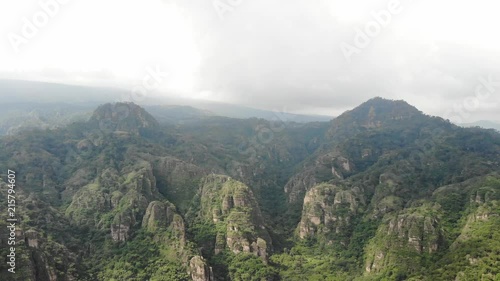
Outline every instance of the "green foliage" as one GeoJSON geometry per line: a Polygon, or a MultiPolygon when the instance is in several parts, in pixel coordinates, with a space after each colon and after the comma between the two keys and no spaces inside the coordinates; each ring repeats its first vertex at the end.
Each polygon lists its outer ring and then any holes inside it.
{"type": "MultiPolygon", "coordinates": [[[[23,230],[34,229],[39,240],[39,248],[29,247],[23,239],[19,245],[20,280],[30,280],[31,271],[42,273],[50,269],[60,280],[70,276],[76,280],[190,280],[188,269],[189,257],[199,254],[198,248],[219,280],[426,280],[499,280],[500,177],[494,172],[499,170],[500,140],[498,133],[477,129],[461,129],[440,119],[426,116],[405,103],[374,99],[328,123],[304,124],[286,123],[284,127],[274,131],[269,141],[262,141],[262,128],[274,128],[272,123],[258,119],[242,120],[212,117],[173,126],[161,126],[139,107],[123,120],[117,120],[109,106],[101,107],[91,121],[75,123],[64,128],[49,130],[33,130],[0,139],[0,171],[13,168],[18,172],[20,217],[23,230]],[[354,210],[345,202],[333,204],[335,197],[331,196],[315,205],[312,214],[322,222],[329,215],[328,225],[318,225],[315,234],[304,239],[293,237],[302,213],[308,210],[301,197],[309,187],[304,177],[295,178],[297,189],[283,191],[289,180],[303,171],[313,176],[316,183],[325,181],[342,187],[344,191],[359,190],[354,210]],[[169,201],[175,204],[177,222],[182,225],[181,217],[185,217],[188,233],[185,243],[168,228],[159,228],[149,233],[140,229],[145,209],[152,200],[169,201]],[[254,239],[267,234],[270,258],[267,263],[252,254],[234,254],[227,249],[215,255],[215,245],[225,248],[228,239],[254,239]],[[130,228],[128,241],[111,241],[110,226],[121,219],[126,220],[130,228]],[[122,132],[103,130],[98,122],[103,119],[112,118],[114,128],[122,132]],[[201,180],[211,172],[228,176],[214,176],[214,182],[203,186],[201,180]],[[382,262],[368,272],[365,267],[380,254],[382,262]],[[335,161],[339,156],[349,160],[349,169],[344,169],[335,161]],[[332,166],[341,174],[340,178],[332,174],[332,166]],[[246,207],[235,206],[235,198],[246,207]],[[297,202],[290,200],[292,194],[297,195],[297,202]],[[429,242],[438,249],[429,251],[429,242]],[[202,185],[206,192],[197,194],[202,185]]],[[[0,235],[6,238],[6,223],[0,223],[0,235]]],[[[5,205],[1,205],[0,218],[5,221],[5,205]]],[[[0,193],[0,201],[5,202],[5,193],[0,193]]],[[[0,247],[2,255],[6,256],[5,247],[0,247]]],[[[0,274],[0,279],[10,278],[0,274]]]]}
{"type": "Polygon", "coordinates": [[[201,248],[203,256],[210,258],[214,252],[216,236],[217,234],[217,230],[214,224],[206,222],[198,222],[190,227],[189,232],[190,232],[192,241],[198,245],[201,248]]]}
{"type": "Polygon", "coordinates": [[[278,275],[276,269],[270,266],[264,264],[262,260],[255,256],[250,254],[239,254],[234,257],[231,261],[229,265],[229,275],[232,281],[271,281],[278,280],[278,275]]]}
{"type": "Polygon", "coordinates": [[[180,262],[179,256],[173,248],[175,245],[173,241],[168,245],[161,245],[155,242],[152,234],[140,231],[132,240],[122,245],[112,245],[103,251],[102,261],[104,265],[99,271],[98,275],[100,280],[125,280],[141,280],[181,280],[179,281],[189,280],[186,266],[180,262]]]}
{"type": "Polygon", "coordinates": [[[271,262],[277,269],[282,280],[289,280],[293,281],[306,280],[331,280],[329,281],[353,280],[353,276],[348,271],[349,265],[349,261],[343,260],[333,256],[326,255],[298,254],[301,251],[297,249],[293,252],[275,255],[271,256],[271,262]]]}
{"type": "Polygon", "coordinates": [[[183,281],[187,281],[191,280],[187,272],[185,267],[179,262],[173,262],[156,261],[152,267],[155,271],[154,272],[149,280],[154,281],[169,281],[174,280],[183,281]]]}
{"type": "Polygon", "coordinates": [[[360,221],[358,220],[355,224],[354,230],[352,234],[348,248],[345,254],[345,258],[352,258],[357,261],[359,267],[363,265],[362,260],[361,260],[364,254],[364,249],[367,244],[371,238],[375,235],[379,222],[380,221],[372,220],[360,221]]]}

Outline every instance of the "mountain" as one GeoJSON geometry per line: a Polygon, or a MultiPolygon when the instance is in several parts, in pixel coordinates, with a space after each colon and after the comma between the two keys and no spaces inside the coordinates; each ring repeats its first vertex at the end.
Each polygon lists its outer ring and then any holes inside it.
{"type": "MultiPolygon", "coordinates": [[[[131,103],[100,104],[86,119],[55,127],[22,131],[0,138],[0,186],[7,191],[7,170],[16,171],[16,275],[9,274],[7,260],[0,266],[0,280],[193,280],[197,281],[238,280],[493,280],[499,279],[500,223],[500,134],[492,130],[458,127],[441,118],[426,115],[406,102],[374,98],[328,122],[299,123],[255,118],[243,119],[224,117],[191,107],[144,107],[131,103]]],[[[6,204],[0,206],[0,230],[1,256],[9,255],[6,204]]],[[[7,202],[7,192],[1,192],[0,201],[7,202]]]]}
{"type": "MultiPolygon", "coordinates": [[[[0,113],[0,135],[15,134],[22,130],[41,128],[44,129],[65,126],[76,121],[85,121],[91,116],[94,109],[102,103],[121,101],[131,96],[128,89],[98,87],[81,86],[42,82],[15,80],[0,80],[0,94],[6,107],[0,113]]],[[[156,93],[152,93],[145,98],[141,105],[147,110],[161,123],[169,123],[174,124],[196,120],[210,116],[218,116],[244,119],[249,118],[260,118],[276,122],[293,122],[302,123],[324,121],[329,121],[333,117],[317,115],[306,115],[257,109],[240,105],[201,100],[177,98],[168,95],[162,96],[156,93]]]]}
{"type": "Polygon", "coordinates": [[[92,110],[95,106],[61,103],[51,103],[47,104],[27,102],[25,103],[14,103],[8,104],[4,110],[0,114],[0,135],[14,135],[24,130],[41,129],[52,129],[65,126],[73,122],[86,120],[92,115],[92,110]]]}
{"type": "Polygon", "coordinates": [[[471,123],[467,123],[459,124],[460,126],[467,127],[479,127],[487,129],[494,129],[498,131],[500,131],[500,123],[494,122],[492,121],[482,120],[480,121],[479,121],[471,123]]]}
{"type": "Polygon", "coordinates": [[[132,103],[117,103],[115,104],[106,104],[99,107],[97,109],[89,120],[88,124],[103,131],[116,132],[121,132],[119,131],[137,133],[143,129],[154,129],[160,125],[154,117],[141,107],[132,103]]]}
{"type": "Polygon", "coordinates": [[[200,100],[193,100],[189,101],[184,101],[180,104],[186,104],[198,108],[212,112],[216,115],[221,116],[243,119],[250,118],[260,118],[272,121],[305,123],[310,122],[324,122],[329,121],[333,118],[332,116],[316,115],[295,114],[278,110],[271,111],[258,109],[240,105],[217,102],[200,100]]]}
{"type": "Polygon", "coordinates": [[[176,105],[158,105],[154,106],[145,106],[144,108],[149,112],[161,123],[181,124],[189,122],[195,122],[207,117],[216,116],[213,112],[196,108],[190,106],[176,105]]]}
{"type": "MultiPolygon", "coordinates": [[[[325,143],[285,186],[289,202],[298,205],[303,211],[295,234],[304,241],[310,241],[308,247],[314,249],[326,249],[343,257],[348,272],[357,267],[359,272],[363,272],[359,280],[370,280],[380,278],[391,280],[468,280],[478,274],[489,281],[496,275],[472,262],[466,269],[453,268],[458,275],[441,271],[434,263],[443,264],[442,255],[457,257],[457,249],[449,246],[456,243],[464,229],[464,222],[476,212],[486,207],[488,216],[497,212],[496,199],[478,199],[476,205],[475,196],[489,190],[495,194],[499,191],[498,174],[488,174],[499,170],[499,137],[497,133],[479,129],[461,129],[439,118],[427,116],[402,101],[391,101],[375,98],[333,120],[325,143]],[[454,188],[458,184],[466,191],[454,188]]],[[[475,251],[478,263],[489,263],[493,261],[488,253],[475,251]]],[[[495,227],[478,226],[492,235],[495,227]]],[[[326,254],[316,262],[327,262],[332,259],[326,254]]],[[[314,250],[308,249],[302,251],[312,258],[314,250]]],[[[494,220],[484,224],[497,225],[498,221],[494,220]]],[[[494,238],[490,236],[487,243],[492,243],[494,238]]],[[[342,267],[336,270],[342,272],[342,267]]]]}

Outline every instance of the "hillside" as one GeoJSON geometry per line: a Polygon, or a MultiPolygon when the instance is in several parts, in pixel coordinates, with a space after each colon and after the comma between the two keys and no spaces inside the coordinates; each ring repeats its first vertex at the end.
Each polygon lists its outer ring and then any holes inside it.
{"type": "MultiPolygon", "coordinates": [[[[7,169],[16,171],[16,213],[18,218],[16,275],[8,275],[6,261],[0,267],[0,280],[192,280],[197,281],[238,280],[495,280],[499,279],[500,237],[500,134],[494,130],[458,127],[440,118],[426,115],[406,102],[374,98],[328,122],[297,123],[254,118],[238,119],[217,116],[211,112],[187,107],[141,107],[132,103],[101,104],[88,118],[56,127],[17,132],[0,138],[0,171],[2,190],[7,190],[7,169]]],[[[0,232],[1,254],[6,258],[8,236],[6,203],[0,206],[0,232]]],[[[0,201],[6,202],[7,192],[1,192],[0,201]]]]}

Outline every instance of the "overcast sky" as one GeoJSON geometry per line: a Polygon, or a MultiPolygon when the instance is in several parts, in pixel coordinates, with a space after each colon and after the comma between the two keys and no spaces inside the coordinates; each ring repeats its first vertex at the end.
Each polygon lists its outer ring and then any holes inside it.
{"type": "Polygon", "coordinates": [[[281,111],[336,115],[374,96],[406,100],[426,113],[441,116],[459,122],[470,122],[482,119],[500,121],[500,37],[498,33],[500,2],[492,0],[458,1],[364,0],[70,0],[17,0],[0,2],[0,78],[8,78],[128,88],[132,89],[146,79],[162,94],[222,101],[281,111]],[[161,73],[151,79],[151,71],[161,73]]]}

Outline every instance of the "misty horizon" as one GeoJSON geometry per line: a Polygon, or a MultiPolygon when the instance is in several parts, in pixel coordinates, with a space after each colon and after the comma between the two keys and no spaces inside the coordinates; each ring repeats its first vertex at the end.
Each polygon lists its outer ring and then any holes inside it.
{"type": "Polygon", "coordinates": [[[387,1],[299,1],[295,2],[221,1],[187,3],[179,1],[108,1],[104,3],[53,0],[27,3],[0,3],[0,32],[4,34],[0,47],[0,78],[120,89],[130,92],[129,100],[140,102],[147,97],[165,96],[171,98],[207,100],[261,109],[294,113],[336,116],[375,96],[406,101],[428,114],[442,117],[456,123],[470,123],[481,120],[500,122],[498,99],[500,41],[493,36],[498,18],[493,14],[497,4],[491,1],[468,3],[395,0],[387,1]],[[92,21],[84,20],[83,15],[92,15],[92,21]]]}

